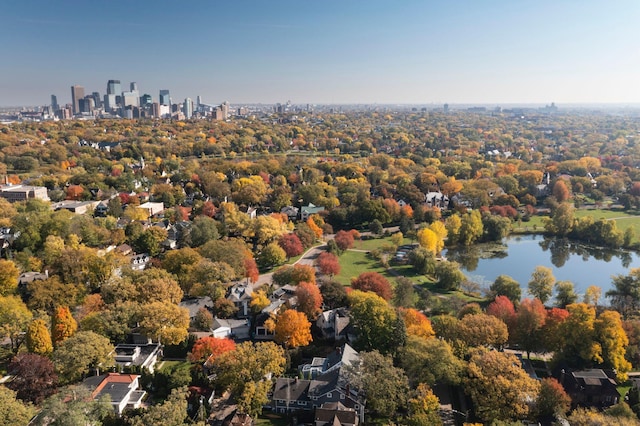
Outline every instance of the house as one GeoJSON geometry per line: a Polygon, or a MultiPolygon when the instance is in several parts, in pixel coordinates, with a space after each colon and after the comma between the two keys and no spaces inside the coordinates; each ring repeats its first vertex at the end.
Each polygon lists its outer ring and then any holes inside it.
{"type": "Polygon", "coordinates": [[[310,203],[306,206],[302,206],[300,210],[300,218],[302,221],[306,221],[311,215],[316,214],[325,210],[325,208],[316,206],[314,204],[310,203]]]}
{"type": "Polygon", "coordinates": [[[287,206],[282,208],[280,212],[284,214],[286,214],[289,219],[290,220],[294,220],[298,218],[299,210],[297,207],[289,206],[287,206]]]}
{"type": "Polygon", "coordinates": [[[204,297],[184,299],[179,304],[180,307],[185,308],[189,311],[189,315],[190,321],[194,319],[201,308],[209,311],[213,310],[214,303],[212,299],[208,296],[204,296],[204,297]]]}
{"type": "Polygon", "coordinates": [[[139,205],[139,208],[143,209],[147,211],[150,217],[157,215],[163,212],[164,210],[164,203],[162,202],[146,202],[144,203],[139,205]]]}
{"type": "Polygon", "coordinates": [[[91,390],[91,395],[94,400],[99,400],[105,396],[109,397],[115,412],[120,416],[126,408],[135,409],[140,408],[146,392],[142,390],[137,390],[139,386],[139,375],[127,374],[109,373],[104,375],[90,377],[84,380],[83,384],[91,390]]]}
{"type": "Polygon", "coordinates": [[[229,337],[235,339],[242,340],[250,338],[250,325],[248,319],[222,319],[217,317],[213,319],[212,331],[214,337],[219,338],[229,337]]]}
{"type": "Polygon", "coordinates": [[[257,216],[257,208],[252,207],[248,207],[246,213],[249,217],[251,219],[255,219],[257,216]]]}
{"type": "Polygon", "coordinates": [[[317,318],[316,323],[322,334],[325,339],[341,340],[346,338],[346,334],[347,328],[350,322],[350,318],[345,308],[336,309],[325,311],[317,318]]]}
{"type": "Polygon", "coordinates": [[[235,304],[238,310],[237,316],[240,318],[248,317],[250,314],[250,309],[251,297],[253,293],[253,288],[249,283],[240,282],[233,285],[230,289],[228,294],[226,298],[235,304]]]}
{"type": "MultiPolygon", "coordinates": [[[[283,414],[288,413],[303,413],[315,412],[320,414],[318,421],[322,422],[329,415],[321,409],[340,411],[353,411],[360,422],[364,422],[365,402],[363,395],[351,383],[344,367],[354,364],[360,357],[349,345],[345,345],[326,359],[326,370],[315,378],[308,380],[293,378],[277,378],[272,393],[272,398],[270,406],[273,411],[283,414]]],[[[349,417],[346,413],[345,419],[349,417]]],[[[343,423],[347,425],[354,423],[343,423]]]]}
{"type": "Polygon", "coordinates": [[[151,260],[151,259],[150,255],[146,253],[141,253],[143,254],[138,254],[131,256],[131,268],[134,270],[144,270],[148,264],[151,260]]]}
{"type": "Polygon", "coordinates": [[[67,210],[75,214],[85,214],[89,211],[96,208],[101,203],[98,201],[82,201],[64,200],[59,202],[52,205],[52,207],[55,211],[62,210],[67,210]]]}
{"type": "Polygon", "coordinates": [[[563,386],[566,392],[571,398],[573,406],[578,406],[600,408],[600,409],[609,407],[618,403],[620,395],[617,390],[615,378],[615,373],[611,370],[595,369],[591,369],[580,371],[572,371],[566,368],[559,371],[559,381],[563,386]]]}
{"type": "Polygon", "coordinates": [[[346,408],[342,403],[339,402],[335,403],[326,403],[315,410],[314,426],[357,426],[359,423],[359,419],[358,414],[355,409],[346,408]]]}
{"type": "Polygon", "coordinates": [[[425,202],[428,207],[438,207],[442,209],[446,209],[449,204],[449,198],[445,195],[440,192],[428,192],[425,196],[425,202]]]}
{"type": "Polygon", "coordinates": [[[18,281],[18,289],[22,292],[26,289],[29,284],[35,281],[43,281],[49,278],[48,270],[46,270],[45,273],[36,272],[32,271],[23,273],[19,276],[18,281]]]}
{"type": "Polygon", "coordinates": [[[147,344],[118,344],[114,349],[116,365],[122,368],[136,366],[146,369],[148,372],[153,373],[155,365],[162,351],[160,343],[151,343],[147,344]]]}

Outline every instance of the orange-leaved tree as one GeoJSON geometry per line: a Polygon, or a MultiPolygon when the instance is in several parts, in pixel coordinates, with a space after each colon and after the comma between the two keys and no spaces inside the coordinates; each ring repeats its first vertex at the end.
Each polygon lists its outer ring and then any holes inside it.
{"type": "Polygon", "coordinates": [[[215,358],[224,353],[235,349],[235,342],[228,338],[218,338],[210,336],[208,337],[204,337],[197,340],[188,356],[189,361],[194,362],[213,362],[215,358]]]}

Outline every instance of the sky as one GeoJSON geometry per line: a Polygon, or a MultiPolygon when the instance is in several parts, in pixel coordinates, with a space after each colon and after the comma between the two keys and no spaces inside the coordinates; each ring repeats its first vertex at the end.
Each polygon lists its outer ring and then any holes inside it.
{"type": "Polygon", "coordinates": [[[193,0],[189,1],[141,0],[0,0],[0,106],[47,105],[53,93],[61,104],[71,102],[70,85],[84,85],[86,94],[95,91],[105,94],[108,79],[121,79],[123,90],[134,80],[142,93],[150,93],[156,101],[159,89],[169,89],[174,103],[201,95],[204,103],[255,103],[334,104],[373,103],[434,104],[479,103],[488,104],[547,103],[640,103],[640,0],[304,0],[290,1],[268,0],[193,0]]]}

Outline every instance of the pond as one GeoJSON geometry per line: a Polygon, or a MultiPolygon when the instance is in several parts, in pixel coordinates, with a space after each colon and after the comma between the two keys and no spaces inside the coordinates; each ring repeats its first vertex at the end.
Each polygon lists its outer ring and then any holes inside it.
{"type": "Polygon", "coordinates": [[[527,286],[535,267],[539,265],[551,268],[556,280],[567,280],[573,282],[576,293],[582,295],[590,285],[598,285],[602,290],[602,295],[612,287],[611,275],[627,275],[632,267],[640,267],[640,257],[638,253],[621,250],[615,250],[590,246],[582,243],[565,239],[544,237],[540,235],[509,236],[500,244],[481,244],[468,248],[450,249],[443,254],[449,259],[461,263],[463,271],[471,281],[478,283],[483,289],[487,289],[500,274],[508,275],[518,281],[523,289],[523,297],[528,297],[527,286]]]}

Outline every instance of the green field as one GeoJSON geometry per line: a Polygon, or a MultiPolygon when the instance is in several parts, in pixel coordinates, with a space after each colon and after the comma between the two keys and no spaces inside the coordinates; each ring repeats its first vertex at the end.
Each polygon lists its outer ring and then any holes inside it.
{"type": "Polygon", "coordinates": [[[344,285],[350,285],[351,278],[355,278],[360,274],[364,272],[377,272],[383,274],[387,278],[394,278],[389,274],[388,274],[379,262],[371,258],[366,252],[358,251],[345,251],[339,258],[341,269],[340,273],[333,278],[344,285]]]}

